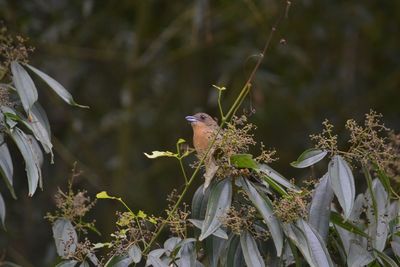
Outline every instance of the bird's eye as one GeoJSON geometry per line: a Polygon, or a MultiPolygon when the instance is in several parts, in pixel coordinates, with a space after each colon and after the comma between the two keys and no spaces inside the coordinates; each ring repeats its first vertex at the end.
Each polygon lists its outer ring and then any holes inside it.
{"type": "Polygon", "coordinates": [[[205,115],[201,115],[200,118],[203,120],[206,118],[205,115]]]}

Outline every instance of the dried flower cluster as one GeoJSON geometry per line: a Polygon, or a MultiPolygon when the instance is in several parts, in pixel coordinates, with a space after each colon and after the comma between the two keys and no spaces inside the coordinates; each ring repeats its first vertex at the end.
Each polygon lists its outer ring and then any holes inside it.
{"type": "Polygon", "coordinates": [[[72,187],[75,178],[81,175],[81,173],[76,171],[75,165],[74,166],[71,177],[68,184],[68,192],[63,192],[60,188],[55,195],[55,201],[57,209],[54,214],[49,213],[44,217],[51,222],[53,222],[59,218],[64,218],[70,220],[74,225],[77,231],[83,231],[85,234],[88,228],[96,231],[94,225],[95,221],[89,222],[84,222],[82,219],[86,214],[89,211],[95,206],[96,200],[92,201],[88,195],[87,197],[87,191],[81,191],[75,192],[72,187]]]}
{"type": "Polygon", "coordinates": [[[257,226],[256,221],[256,217],[257,213],[256,208],[250,205],[242,203],[237,202],[232,205],[227,212],[225,216],[220,219],[223,226],[224,226],[231,230],[233,234],[240,235],[244,231],[249,231],[256,239],[263,240],[267,240],[269,237],[269,232],[262,228],[257,226]]]}
{"type": "Polygon", "coordinates": [[[154,234],[154,229],[156,229],[158,224],[160,220],[152,216],[147,215],[142,211],[140,211],[136,214],[129,212],[117,212],[116,214],[118,218],[116,223],[117,229],[111,236],[113,239],[110,245],[113,248],[109,255],[121,255],[125,254],[131,245],[147,244],[154,234]]]}
{"type": "Polygon", "coordinates": [[[324,128],[321,134],[311,135],[311,139],[316,143],[316,147],[322,149],[329,151],[332,155],[339,154],[346,158],[350,162],[356,161],[366,165],[375,164],[382,169],[389,164],[388,163],[393,161],[395,153],[393,146],[388,138],[389,133],[389,129],[385,127],[381,121],[382,115],[372,110],[365,116],[364,124],[362,125],[358,124],[355,120],[351,119],[347,120],[345,126],[349,133],[350,137],[348,140],[349,146],[347,150],[340,150],[338,147],[337,135],[333,133],[333,125],[327,120],[323,121],[324,128]]]}
{"type": "MultiPolygon", "coordinates": [[[[215,153],[216,163],[219,167],[218,171],[215,175],[221,179],[230,175],[235,176],[242,175],[247,176],[246,174],[235,168],[230,163],[231,156],[238,154],[248,153],[251,147],[252,147],[258,144],[254,139],[254,135],[252,132],[257,128],[254,124],[250,123],[244,114],[240,117],[234,116],[231,121],[232,122],[227,123],[226,127],[220,132],[216,142],[216,151],[215,153]]],[[[277,152],[274,150],[268,150],[263,143],[260,144],[261,150],[261,154],[255,158],[256,161],[262,163],[269,163],[278,159],[273,157],[277,152]]]]}
{"type": "Polygon", "coordinates": [[[35,49],[33,47],[27,46],[27,39],[23,38],[24,37],[18,36],[14,37],[8,34],[6,26],[1,26],[0,29],[0,69],[4,70],[8,69],[11,62],[15,60],[16,61],[27,63],[28,59],[29,53],[35,49]]]}
{"type": "Polygon", "coordinates": [[[284,195],[280,198],[275,200],[273,203],[275,213],[280,220],[286,223],[291,223],[296,221],[301,218],[306,218],[308,214],[308,210],[307,207],[311,197],[311,191],[305,188],[301,188],[303,189],[299,192],[290,190],[287,195],[284,195]]]}
{"type": "Polygon", "coordinates": [[[190,213],[189,206],[185,203],[182,204],[182,207],[178,207],[175,211],[173,208],[179,197],[179,196],[175,188],[167,197],[168,204],[168,208],[166,209],[167,217],[163,221],[168,225],[171,232],[172,233],[177,236],[183,238],[187,238],[187,230],[190,225],[187,220],[188,220],[190,213]]]}

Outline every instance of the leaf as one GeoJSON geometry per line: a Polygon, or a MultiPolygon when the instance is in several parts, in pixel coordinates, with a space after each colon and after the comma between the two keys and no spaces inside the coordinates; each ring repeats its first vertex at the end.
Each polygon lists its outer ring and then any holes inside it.
{"type": "Polygon", "coordinates": [[[6,208],[4,200],[1,194],[0,195],[0,220],[3,227],[4,229],[5,227],[5,222],[6,212],[6,208]]]}
{"type": "Polygon", "coordinates": [[[112,256],[107,262],[104,266],[105,267],[125,267],[129,266],[132,262],[132,259],[126,255],[121,255],[117,256],[112,256]]]}
{"type": "Polygon", "coordinates": [[[175,251],[174,250],[176,246],[182,239],[177,237],[172,237],[168,239],[164,242],[164,249],[169,252],[175,251]]]}
{"type": "Polygon", "coordinates": [[[288,193],[277,183],[269,177],[267,176],[262,176],[262,178],[265,182],[269,186],[272,188],[281,195],[288,195],[288,193]]]}
{"type": "MultiPolygon", "coordinates": [[[[228,239],[228,237],[225,231],[224,231],[220,228],[219,228],[213,232],[212,235],[213,235],[220,238],[224,239],[228,239]]],[[[203,227],[204,220],[189,219],[188,221],[189,221],[196,227],[201,230],[203,227]]]]}
{"type": "Polygon", "coordinates": [[[96,196],[97,199],[114,199],[118,200],[121,198],[111,196],[110,197],[106,191],[103,191],[96,194],[96,196]]]}
{"type": "Polygon", "coordinates": [[[315,189],[313,193],[308,219],[308,221],[318,232],[325,241],[326,241],[328,235],[330,216],[331,211],[330,208],[334,196],[332,188],[330,186],[328,178],[328,174],[325,174],[320,180],[319,184],[315,189]]]}
{"type": "Polygon", "coordinates": [[[51,154],[51,163],[54,163],[54,156],[52,151],[53,145],[52,145],[50,136],[51,136],[50,130],[47,117],[43,110],[39,106],[36,102],[32,107],[30,115],[30,120],[24,120],[24,123],[29,125],[30,130],[31,130],[35,137],[42,145],[45,152],[51,154]]]}
{"type": "Polygon", "coordinates": [[[374,253],[379,257],[380,261],[381,262],[383,266],[388,267],[398,267],[398,265],[394,260],[384,253],[375,249],[374,248],[374,253]]]}
{"type": "Polygon", "coordinates": [[[141,249],[136,245],[131,245],[128,250],[128,254],[131,259],[134,263],[139,263],[141,261],[142,255],[141,249]]]}
{"type": "Polygon", "coordinates": [[[65,257],[70,254],[75,252],[78,242],[78,238],[75,230],[73,226],[69,220],[65,219],[57,219],[53,224],[52,229],[58,256],[65,257]]]}
{"type": "Polygon", "coordinates": [[[241,246],[245,261],[248,267],[258,267],[265,266],[265,264],[258,248],[256,242],[251,234],[247,231],[243,231],[240,236],[240,240],[241,246]]]}
{"type": "Polygon", "coordinates": [[[230,156],[230,160],[231,164],[238,168],[245,168],[254,169],[258,169],[258,165],[256,161],[254,160],[252,155],[250,154],[238,154],[230,156]]]}
{"type": "Polygon", "coordinates": [[[397,257],[400,257],[400,244],[394,241],[392,241],[391,244],[392,249],[394,253],[397,257]]]}
{"type": "Polygon", "coordinates": [[[149,158],[152,159],[160,157],[176,157],[174,158],[178,157],[178,155],[172,152],[168,151],[152,151],[152,154],[143,153],[149,158]]]}
{"type": "Polygon", "coordinates": [[[296,186],[291,183],[279,173],[273,169],[269,166],[265,164],[260,164],[259,167],[259,171],[263,173],[269,177],[273,180],[287,188],[288,188],[297,192],[301,191],[296,187],[296,186]]]}
{"type": "Polygon", "coordinates": [[[222,266],[237,267],[241,267],[245,266],[245,263],[242,250],[241,248],[240,241],[239,237],[233,234],[228,242],[228,246],[226,254],[226,264],[222,264],[222,266]]]}
{"type": "Polygon", "coordinates": [[[211,189],[206,212],[205,219],[202,226],[202,230],[199,239],[201,241],[207,237],[215,232],[221,225],[220,218],[224,216],[231,204],[232,194],[232,181],[229,177],[216,183],[211,189]]]}
{"type": "Polygon", "coordinates": [[[330,221],[334,224],[354,234],[356,234],[362,236],[366,238],[369,238],[369,236],[359,228],[355,225],[349,222],[350,221],[345,221],[345,220],[339,213],[332,211],[331,214],[330,221]]]}
{"type": "Polygon", "coordinates": [[[355,191],[354,178],[350,168],[345,160],[341,156],[336,155],[332,159],[329,164],[328,170],[330,182],[333,190],[344,212],[344,216],[346,220],[350,216],[354,203],[355,195],[355,191]]]}
{"type": "Polygon", "coordinates": [[[13,186],[13,166],[11,157],[7,144],[5,143],[4,136],[1,132],[0,134],[0,171],[3,178],[8,188],[14,199],[16,199],[16,197],[13,186]]]}
{"type": "Polygon", "coordinates": [[[40,179],[41,179],[41,161],[43,157],[37,149],[37,145],[35,140],[27,135],[21,130],[19,128],[15,128],[11,133],[12,138],[16,144],[24,159],[25,163],[25,168],[27,175],[28,180],[29,196],[32,196],[35,192],[40,179]]]}
{"type": "Polygon", "coordinates": [[[374,258],[372,254],[358,244],[354,242],[353,241],[350,245],[349,254],[347,258],[347,266],[352,267],[366,266],[374,260],[374,258]]]}
{"type": "Polygon", "coordinates": [[[154,267],[167,267],[167,264],[163,263],[160,258],[165,252],[165,249],[155,249],[149,253],[147,259],[145,267],[146,266],[152,265],[154,267]]]}
{"type": "Polygon", "coordinates": [[[190,242],[185,244],[181,247],[180,254],[179,266],[184,267],[195,267],[196,265],[196,250],[194,244],[190,242]]]}
{"type": "Polygon", "coordinates": [[[24,109],[27,114],[31,114],[30,113],[31,108],[38,98],[37,90],[31,78],[25,69],[17,62],[11,62],[12,79],[22,103],[24,109]]]}
{"type": "Polygon", "coordinates": [[[307,242],[313,260],[317,266],[331,266],[333,267],[334,265],[327,250],[326,245],[316,230],[305,221],[300,219],[297,223],[298,226],[302,231],[303,232],[307,242]]]}
{"type": "Polygon", "coordinates": [[[204,219],[205,214],[207,206],[210,190],[206,190],[203,194],[203,191],[204,185],[201,185],[196,191],[194,194],[192,201],[192,212],[191,214],[194,219],[204,219]]]}
{"type": "Polygon", "coordinates": [[[287,237],[291,240],[300,251],[304,257],[311,267],[320,267],[315,264],[311,254],[311,251],[308,246],[306,238],[304,234],[296,225],[290,224],[285,224],[283,228],[287,237]]]}
{"type": "Polygon", "coordinates": [[[85,261],[84,261],[78,266],[81,267],[90,267],[89,263],[85,261]]]}
{"type": "Polygon", "coordinates": [[[248,181],[242,178],[241,177],[241,181],[243,189],[246,193],[251,201],[257,209],[263,218],[269,229],[274,242],[278,257],[280,257],[282,253],[283,247],[283,236],[279,221],[275,216],[272,207],[271,201],[265,196],[261,196],[254,186],[248,181]]]}
{"type": "Polygon", "coordinates": [[[305,168],[310,166],[313,165],[321,160],[327,155],[327,151],[322,150],[313,148],[305,151],[299,156],[297,160],[291,163],[291,167],[292,166],[296,168],[305,168]]]}
{"type": "Polygon", "coordinates": [[[205,245],[205,252],[207,256],[208,254],[208,263],[210,267],[218,267],[219,258],[221,257],[223,249],[227,244],[228,240],[227,240],[213,236],[211,236],[205,240],[206,244],[205,245]]]}
{"type": "Polygon", "coordinates": [[[67,261],[63,261],[57,264],[55,267],[72,267],[77,266],[75,265],[79,262],[75,260],[69,260],[67,261]]]}
{"type": "Polygon", "coordinates": [[[77,104],[74,100],[71,94],[58,82],[54,79],[38,69],[28,64],[24,64],[30,69],[37,75],[45,82],[46,82],[51,89],[57,94],[67,103],[71,105],[83,108],[90,108],[87,106],[85,106],[77,104]]]}

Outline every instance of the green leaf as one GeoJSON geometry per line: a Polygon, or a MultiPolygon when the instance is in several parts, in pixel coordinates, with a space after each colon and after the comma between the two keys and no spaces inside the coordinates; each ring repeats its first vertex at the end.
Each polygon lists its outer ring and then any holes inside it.
{"type": "Polygon", "coordinates": [[[82,263],[78,266],[81,267],[90,267],[89,263],[85,261],[81,262],[82,263]]]}
{"type": "Polygon", "coordinates": [[[393,241],[392,240],[391,245],[392,249],[394,253],[397,257],[400,257],[400,243],[393,241]]]}
{"type": "Polygon", "coordinates": [[[282,175],[273,169],[269,166],[265,164],[260,164],[259,166],[259,170],[262,174],[263,173],[276,182],[284,186],[285,187],[297,192],[301,191],[295,186],[295,185],[291,183],[282,175]]]}
{"type": "Polygon", "coordinates": [[[208,263],[210,267],[218,267],[219,260],[222,255],[223,255],[222,252],[225,247],[226,247],[228,240],[223,239],[215,236],[211,236],[205,240],[205,252],[208,257],[208,263]]]}
{"type": "Polygon", "coordinates": [[[208,201],[210,190],[206,190],[203,194],[203,191],[204,185],[201,185],[196,191],[194,194],[192,201],[192,210],[191,214],[194,219],[199,219],[203,220],[204,219],[208,201]]]}
{"type": "Polygon", "coordinates": [[[399,266],[394,260],[384,253],[378,250],[374,249],[374,253],[379,257],[380,261],[381,262],[383,266],[393,267],[397,267],[399,266]]]}
{"type": "Polygon", "coordinates": [[[163,263],[160,258],[166,251],[164,250],[166,249],[154,249],[156,250],[152,250],[148,255],[146,263],[146,266],[153,265],[153,267],[167,267],[167,264],[163,263]]]}
{"type": "Polygon", "coordinates": [[[35,193],[38,184],[41,179],[41,163],[43,159],[40,149],[38,151],[38,146],[35,139],[30,136],[25,134],[23,131],[16,127],[10,134],[12,138],[16,144],[24,159],[25,163],[25,168],[27,175],[28,180],[29,196],[31,196],[35,193]]]}
{"type": "Polygon", "coordinates": [[[228,242],[228,246],[226,254],[226,264],[222,264],[222,266],[237,267],[241,267],[245,266],[245,263],[239,237],[233,234],[228,242]]]}
{"type": "Polygon", "coordinates": [[[128,254],[131,259],[134,263],[139,263],[141,261],[142,255],[141,249],[136,245],[131,245],[128,250],[128,254]]]}
{"type": "Polygon", "coordinates": [[[330,221],[334,224],[354,234],[356,234],[364,237],[369,238],[368,234],[367,234],[360,229],[356,226],[348,221],[347,221],[338,213],[334,211],[331,211],[330,221]]]}
{"type": "Polygon", "coordinates": [[[247,231],[243,231],[240,236],[240,240],[241,246],[245,261],[248,267],[260,267],[265,266],[265,264],[258,248],[256,242],[251,234],[247,231]]]}
{"type": "Polygon", "coordinates": [[[25,65],[30,69],[37,75],[45,82],[46,82],[51,89],[57,94],[67,103],[71,105],[83,108],[90,108],[87,106],[85,106],[77,104],[74,100],[71,94],[58,82],[54,79],[38,69],[28,64],[25,65]]]}
{"type": "Polygon", "coordinates": [[[0,220],[3,228],[5,228],[5,222],[6,212],[6,208],[4,200],[0,192],[0,220]]]}
{"type": "Polygon", "coordinates": [[[205,219],[203,223],[202,230],[199,239],[201,241],[207,237],[215,232],[221,225],[220,218],[224,216],[229,208],[231,204],[232,194],[232,181],[229,177],[214,184],[210,191],[210,196],[208,201],[205,219]]]}
{"type": "Polygon", "coordinates": [[[366,266],[374,260],[374,259],[373,255],[364,248],[355,242],[351,242],[349,250],[349,254],[347,258],[347,266],[349,267],[353,267],[366,266]]]}
{"type": "Polygon", "coordinates": [[[25,69],[17,62],[13,61],[11,64],[11,69],[13,77],[13,82],[16,88],[24,109],[27,114],[30,114],[31,106],[37,101],[38,97],[37,90],[31,78],[25,69]]]}
{"type": "Polygon", "coordinates": [[[59,256],[64,257],[72,253],[74,253],[77,247],[78,239],[76,232],[73,226],[69,220],[65,219],[57,219],[53,224],[52,228],[54,240],[56,245],[57,253],[59,256]]]}
{"type": "Polygon", "coordinates": [[[114,199],[118,200],[121,198],[111,196],[110,197],[106,191],[103,191],[96,194],[96,196],[97,199],[114,199]]]}
{"type": "Polygon", "coordinates": [[[250,154],[238,154],[230,156],[230,160],[231,164],[238,168],[245,168],[254,169],[258,169],[258,165],[256,161],[254,160],[252,155],[250,154]]]}
{"type": "Polygon", "coordinates": [[[43,148],[45,152],[51,154],[51,163],[55,162],[54,161],[54,156],[52,151],[53,145],[52,145],[50,136],[51,136],[47,115],[45,113],[41,108],[37,102],[32,106],[30,116],[30,120],[24,120],[24,123],[29,125],[29,128],[32,132],[37,140],[41,143],[43,148]]]}
{"type": "Polygon", "coordinates": [[[146,157],[150,158],[151,159],[157,158],[160,157],[173,157],[177,158],[178,156],[179,155],[169,151],[152,151],[152,153],[150,154],[144,153],[146,157]]]}
{"type": "Polygon", "coordinates": [[[296,168],[305,168],[310,166],[313,165],[321,160],[327,155],[327,151],[312,148],[305,151],[299,156],[297,160],[291,163],[291,167],[292,166],[296,168]]]}
{"type": "Polygon", "coordinates": [[[16,199],[15,190],[14,192],[13,183],[13,166],[11,156],[7,145],[4,139],[4,134],[0,132],[0,171],[3,178],[8,188],[14,199],[16,199]]]}
{"type": "Polygon", "coordinates": [[[323,241],[327,239],[329,229],[330,213],[331,213],[330,206],[334,196],[332,188],[330,186],[328,178],[328,174],[325,174],[320,180],[319,184],[314,190],[310,207],[308,219],[309,223],[316,229],[323,239],[323,241]]]}
{"type": "Polygon", "coordinates": [[[66,260],[68,261],[63,261],[57,264],[55,267],[73,267],[77,265],[78,261],[74,260],[66,260]]]}
{"type": "Polygon", "coordinates": [[[277,183],[274,180],[267,176],[262,176],[262,179],[271,187],[277,192],[281,195],[288,195],[288,193],[277,183]]]}
{"type": "Polygon", "coordinates": [[[327,250],[326,245],[316,230],[305,221],[300,219],[297,223],[298,226],[302,231],[303,232],[308,245],[308,247],[311,253],[311,256],[317,267],[318,266],[331,266],[333,267],[334,265],[327,250]]]}
{"type": "Polygon", "coordinates": [[[345,160],[341,156],[336,155],[332,159],[329,164],[328,170],[330,182],[333,190],[344,212],[345,219],[348,219],[351,213],[354,203],[355,195],[355,191],[354,178],[350,168],[345,160]]]}
{"type": "Polygon", "coordinates": [[[243,190],[244,190],[251,201],[257,209],[263,218],[269,229],[276,248],[278,258],[282,255],[283,247],[283,236],[281,227],[279,222],[275,215],[273,210],[271,201],[269,200],[267,196],[262,196],[251,183],[245,179],[241,178],[239,181],[241,182],[243,190]]]}
{"type": "MultiPolygon", "coordinates": [[[[217,229],[211,234],[222,239],[228,239],[228,237],[225,231],[220,228],[217,229]]],[[[192,223],[195,227],[201,230],[203,227],[204,221],[202,220],[192,219],[188,219],[188,221],[192,223]]]]}
{"type": "Polygon", "coordinates": [[[191,242],[190,242],[183,245],[180,250],[180,257],[178,266],[193,267],[197,266],[196,265],[196,250],[194,244],[191,242]]]}
{"type": "Polygon", "coordinates": [[[309,248],[305,235],[296,225],[292,224],[285,224],[283,228],[284,230],[286,235],[300,251],[304,257],[305,259],[311,267],[320,267],[315,264],[311,254],[311,250],[309,248]]]}
{"type": "Polygon", "coordinates": [[[120,255],[116,256],[112,256],[107,262],[104,266],[105,267],[125,267],[129,266],[132,262],[132,259],[126,255],[120,255]]]}

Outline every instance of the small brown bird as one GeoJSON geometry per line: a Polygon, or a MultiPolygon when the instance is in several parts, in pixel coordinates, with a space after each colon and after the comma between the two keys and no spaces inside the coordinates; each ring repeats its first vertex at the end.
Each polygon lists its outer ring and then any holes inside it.
{"type": "MultiPolygon", "coordinates": [[[[193,144],[199,158],[201,159],[207,151],[214,135],[218,131],[219,127],[216,121],[209,115],[205,113],[197,113],[192,116],[186,116],[185,119],[190,122],[193,130],[193,144]]],[[[205,160],[205,165],[206,171],[204,175],[205,179],[204,190],[208,187],[213,177],[217,171],[218,167],[213,156],[215,148],[211,148],[208,155],[205,160]]]]}

